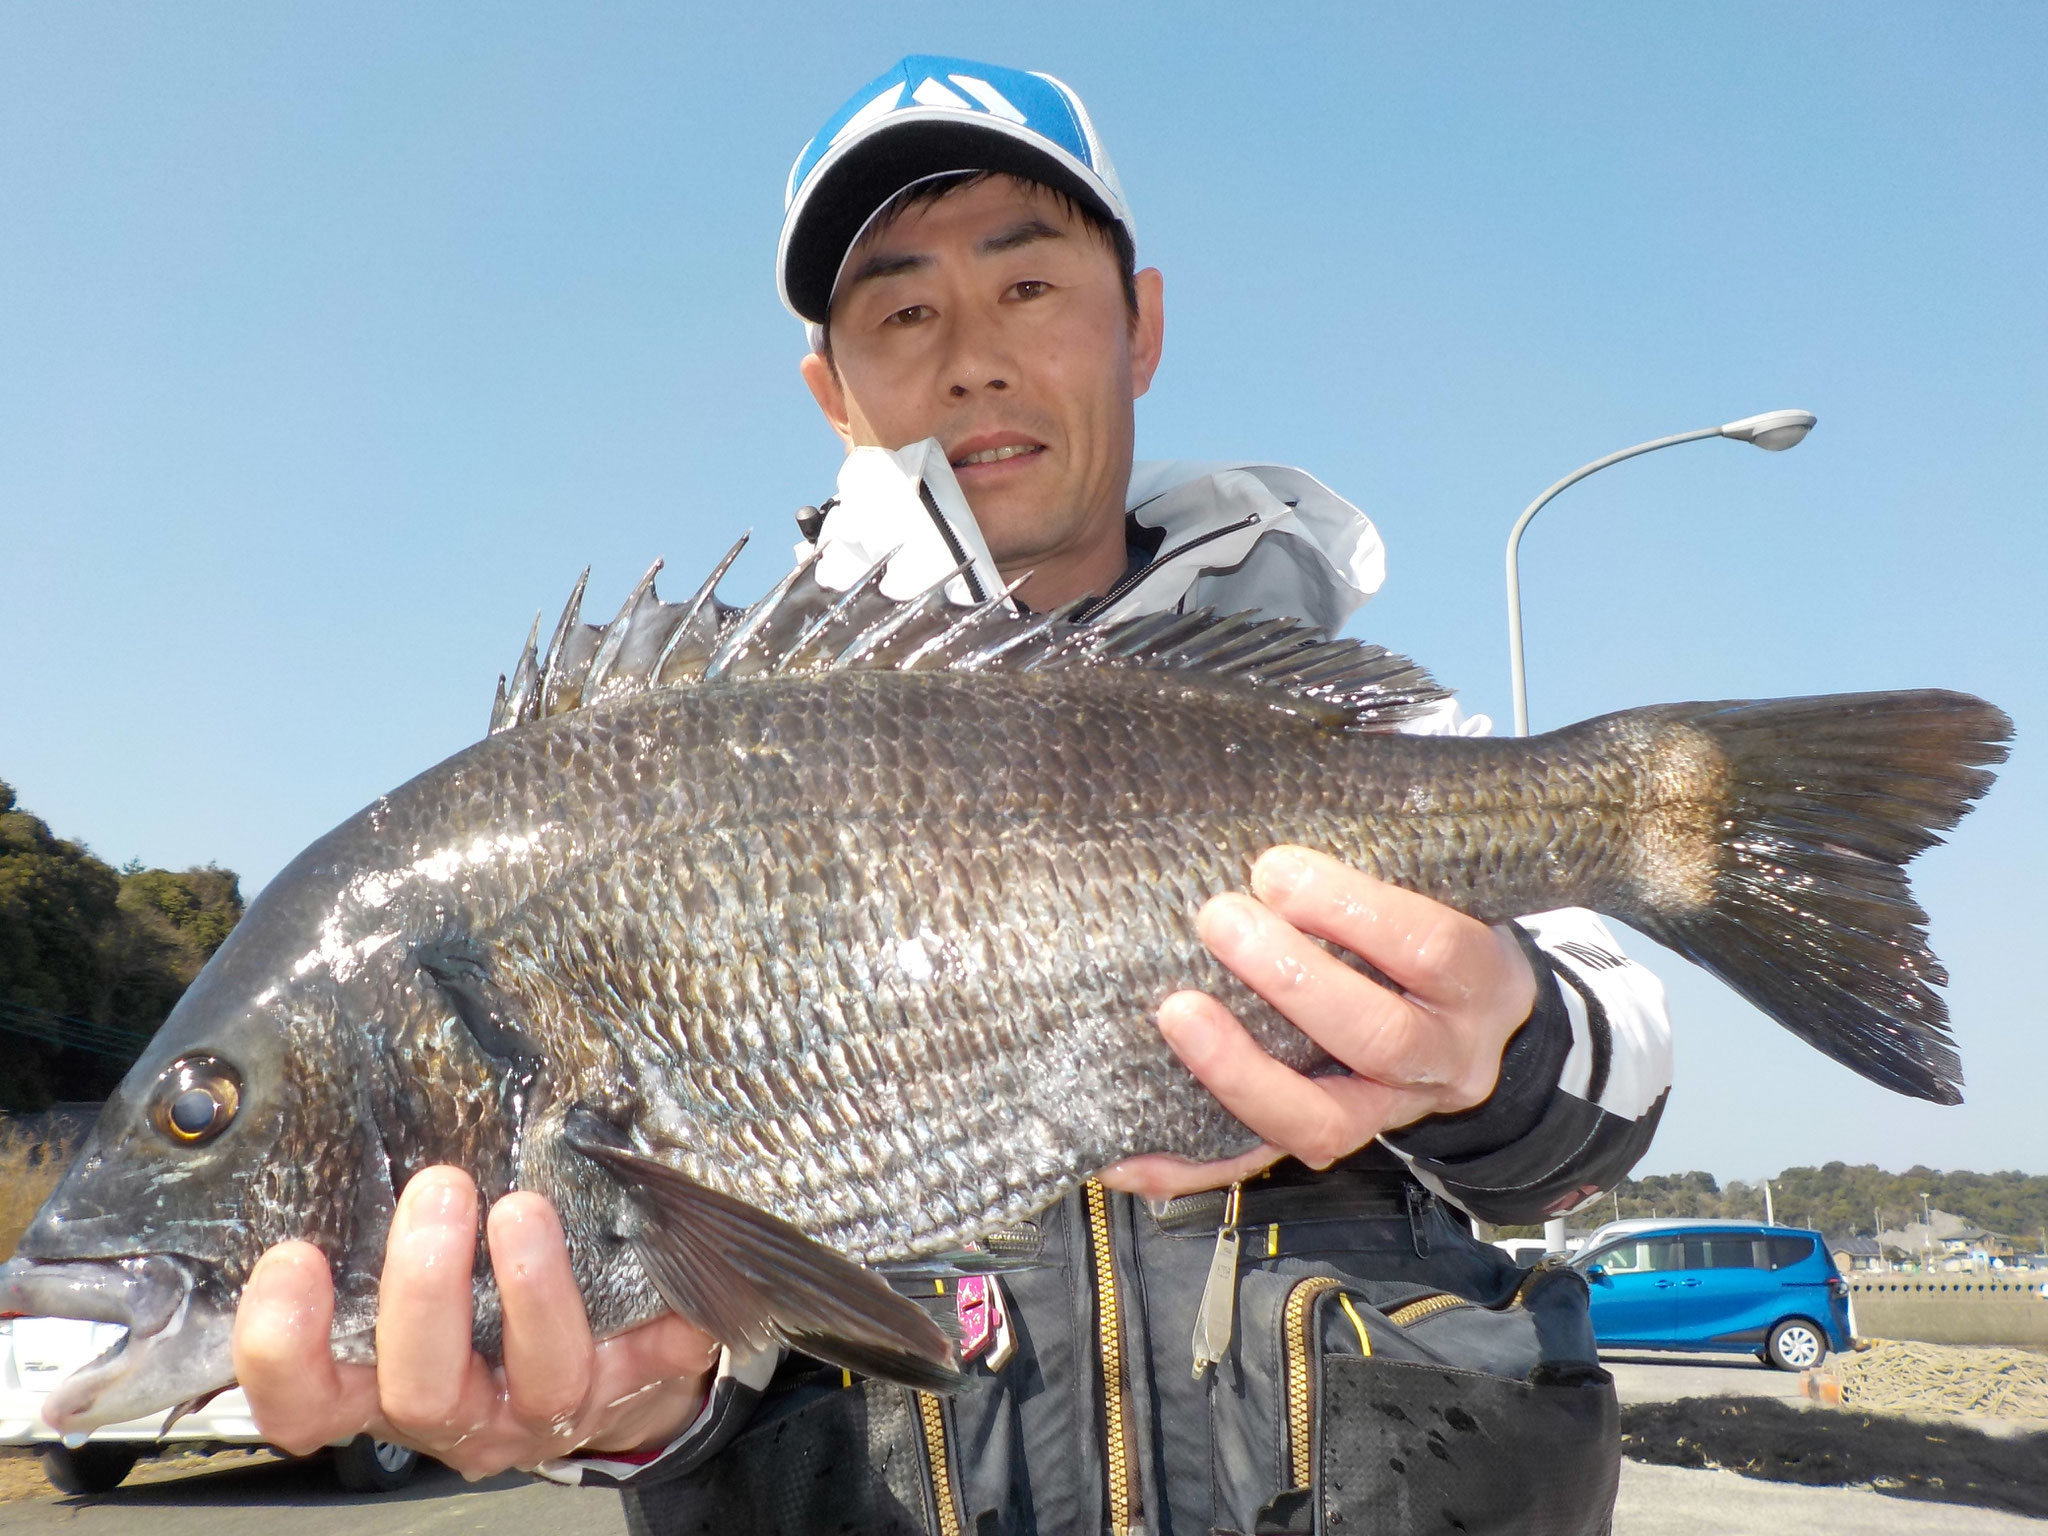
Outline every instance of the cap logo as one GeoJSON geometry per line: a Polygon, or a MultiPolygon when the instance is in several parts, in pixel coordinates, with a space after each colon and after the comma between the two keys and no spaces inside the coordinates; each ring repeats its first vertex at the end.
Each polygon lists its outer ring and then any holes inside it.
{"type": "Polygon", "coordinates": [[[966,100],[933,77],[928,76],[913,90],[912,99],[925,106],[967,111],[972,109],[966,100]]]}
{"type": "Polygon", "coordinates": [[[991,115],[1022,125],[1028,123],[1025,114],[1016,107],[989,82],[972,76],[953,74],[948,77],[953,84],[969,94],[991,115]]]}
{"type": "Polygon", "coordinates": [[[903,88],[900,81],[879,94],[856,112],[833,136],[829,143],[835,146],[895,109],[899,103],[903,88]]]}

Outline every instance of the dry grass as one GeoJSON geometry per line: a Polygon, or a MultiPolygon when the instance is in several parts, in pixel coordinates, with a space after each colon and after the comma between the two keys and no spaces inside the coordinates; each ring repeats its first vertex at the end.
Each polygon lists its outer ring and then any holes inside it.
{"type": "Polygon", "coordinates": [[[43,1115],[0,1118],[0,1261],[11,1255],[17,1241],[74,1156],[90,1124],[90,1115],[65,1110],[43,1115]]]}
{"type": "Polygon", "coordinates": [[[0,1503],[24,1499],[54,1496],[57,1492],[43,1476],[39,1460],[31,1449],[0,1449],[0,1503]]]}
{"type": "Polygon", "coordinates": [[[1996,1346],[1954,1346],[1905,1341],[1872,1340],[1854,1352],[1832,1355],[1814,1379],[1816,1390],[1828,1380],[1839,1385],[1839,1394],[1808,1393],[1851,1410],[1914,1415],[1957,1414],[2048,1421],[2048,1361],[2031,1352],[1996,1346]]]}

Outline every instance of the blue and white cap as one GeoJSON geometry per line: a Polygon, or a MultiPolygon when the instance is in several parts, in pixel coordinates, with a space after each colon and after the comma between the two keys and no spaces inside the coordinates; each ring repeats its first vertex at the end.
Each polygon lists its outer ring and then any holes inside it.
{"type": "Polygon", "coordinates": [[[954,58],[910,55],[854,95],[800,152],[789,174],[778,260],[778,286],[785,306],[812,325],[823,325],[841,265],[878,209],[907,186],[941,175],[966,171],[1002,171],[1044,183],[1073,197],[1135,235],[1134,223],[1113,167],[1077,94],[1052,76],[954,58]]]}

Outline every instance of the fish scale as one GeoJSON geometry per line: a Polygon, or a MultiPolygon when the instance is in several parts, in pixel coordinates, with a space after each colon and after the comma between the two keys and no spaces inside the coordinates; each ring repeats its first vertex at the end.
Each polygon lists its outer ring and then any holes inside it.
{"type": "MultiPolygon", "coordinates": [[[[1202,956],[1191,922],[1206,895],[1241,885],[1252,858],[1276,841],[1305,841],[1422,888],[1446,883],[1425,856],[1405,865],[1379,855],[1374,790],[1326,759],[1343,755],[1306,721],[1271,720],[1256,751],[1222,751],[1249,729],[1216,717],[1272,710],[1182,697],[1140,673],[1118,683],[1049,676],[1020,691],[993,678],[933,674],[879,691],[868,676],[847,674],[657,696],[563,718],[563,729],[644,743],[632,756],[674,755],[655,777],[687,789],[633,821],[633,847],[674,846],[674,864],[639,874],[634,887],[653,896],[715,871],[722,895],[708,928],[677,911],[665,932],[637,934],[635,950],[681,954],[700,996],[664,996],[660,976],[635,977],[628,990],[679,1032],[659,1043],[689,1061],[732,1061],[741,1079],[770,1089],[713,1102],[685,1090],[670,1135],[689,1176],[784,1217],[840,1249],[874,1261],[932,1251],[1043,1204],[1052,1194],[1041,1168],[1091,1166],[1146,1148],[1208,1159],[1244,1150],[1256,1141],[1178,1067],[1150,1021],[1155,1002],[1179,984],[1213,989],[1289,1064],[1312,1068],[1321,1056],[1240,984],[1202,956]],[[897,1036],[886,1081],[916,1081],[917,1093],[882,1099],[884,1128],[915,1118],[927,1137],[916,1158],[891,1153],[887,1133],[837,1148],[799,1115],[836,1038],[897,1036]],[[890,948],[923,931],[951,956],[977,941],[1009,939],[1011,966],[980,965],[906,989],[890,948]],[[806,735],[843,744],[840,753],[805,759],[809,774],[759,774],[727,745],[784,738],[800,751],[806,735]],[[852,746],[866,739],[931,741],[917,777],[874,772],[852,746]],[[955,1182],[999,1191],[996,1204],[969,1209],[906,1196],[955,1182]],[[742,1127],[814,1173],[802,1189],[752,1155],[742,1127]],[[1131,787],[1105,811],[1097,797],[1059,791],[1089,773],[1131,787]],[[932,904],[926,894],[963,868],[980,905],[932,904]],[[836,874],[836,894],[795,889],[789,877],[823,859],[836,874]],[[990,1040],[989,1019],[1039,1021],[1029,1041],[990,1040]],[[1168,849],[1180,856],[1169,881],[1151,877],[1168,849]],[[752,1050],[730,1033],[740,1017],[754,1022],[752,1050]],[[844,970],[818,976],[830,956],[844,970]]],[[[606,1027],[626,1055],[648,1047],[606,1004],[622,990],[592,978],[561,1013],[573,1028],[606,1027]]],[[[1407,846],[1461,857],[1462,817],[1438,814],[1407,846]]],[[[551,922],[601,915],[616,948],[617,913],[589,900],[577,883],[553,882],[578,894],[551,922]]],[[[850,1103],[870,1102],[877,1084],[861,1076],[833,1086],[850,1103]]],[[[577,968],[560,962],[542,968],[573,987],[577,968]]],[[[1405,788],[1378,788],[1379,802],[1398,806],[1405,788]]],[[[522,742],[547,756],[575,749],[522,742]]]]}

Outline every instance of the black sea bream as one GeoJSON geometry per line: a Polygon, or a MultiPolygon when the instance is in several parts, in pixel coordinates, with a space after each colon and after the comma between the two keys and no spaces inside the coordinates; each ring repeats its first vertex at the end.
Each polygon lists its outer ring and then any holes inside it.
{"type": "MultiPolygon", "coordinates": [[[[1183,986],[1213,991],[1293,1067],[1330,1069],[1316,1049],[1213,961],[1194,934],[1195,912],[1276,842],[1303,843],[1488,921],[1576,904],[1619,918],[1702,964],[1823,1052],[1901,1093],[1955,1103],[1959,1076],[1923,922],[1901,869],[1986,790],[2011,726],[1981,700],[1937,691],[1642,708],[1522,741],[1403,736],[1394,727],[1442,695],[1410,662],[1284,622],[1169,614],[1107,626],[881,594],[879,569],[841,595],[800,569],[753,609],[660,602],[648,575],[611,626],[581,625],[574,600],[544,658],[531,642],[485,740],[396,789],[315,843],[267,886],[110,1101],[92,1139],[0,1274],[0,1309],[118,1320],[130,1336],[52,1398],[50,1421],[73,1431],[182,1403],[228,1382],[234,1299],[264,1247],[305,1237],[326,1251],[339,1287],[336,1350],[365,1358],[393,1192],[429,1163],[470,1169],[487,1197],[534,1188],[559,1205],[593,1326],[608,1334],[674,1309],[740,1350],[787,1343],[828,1361],[929,1388],[954,1379],[946,1339],[864,1264],[946,1253],[1042,1206],[1097,1168],[1142,1151],[1222,1158],[1256,1142],[1177,1062],[1152,1022],[1157,1003],[1183,986]]],[[[496,1292],[480,1265],[476,1341],[496,1349],[496,1292]]]]}

